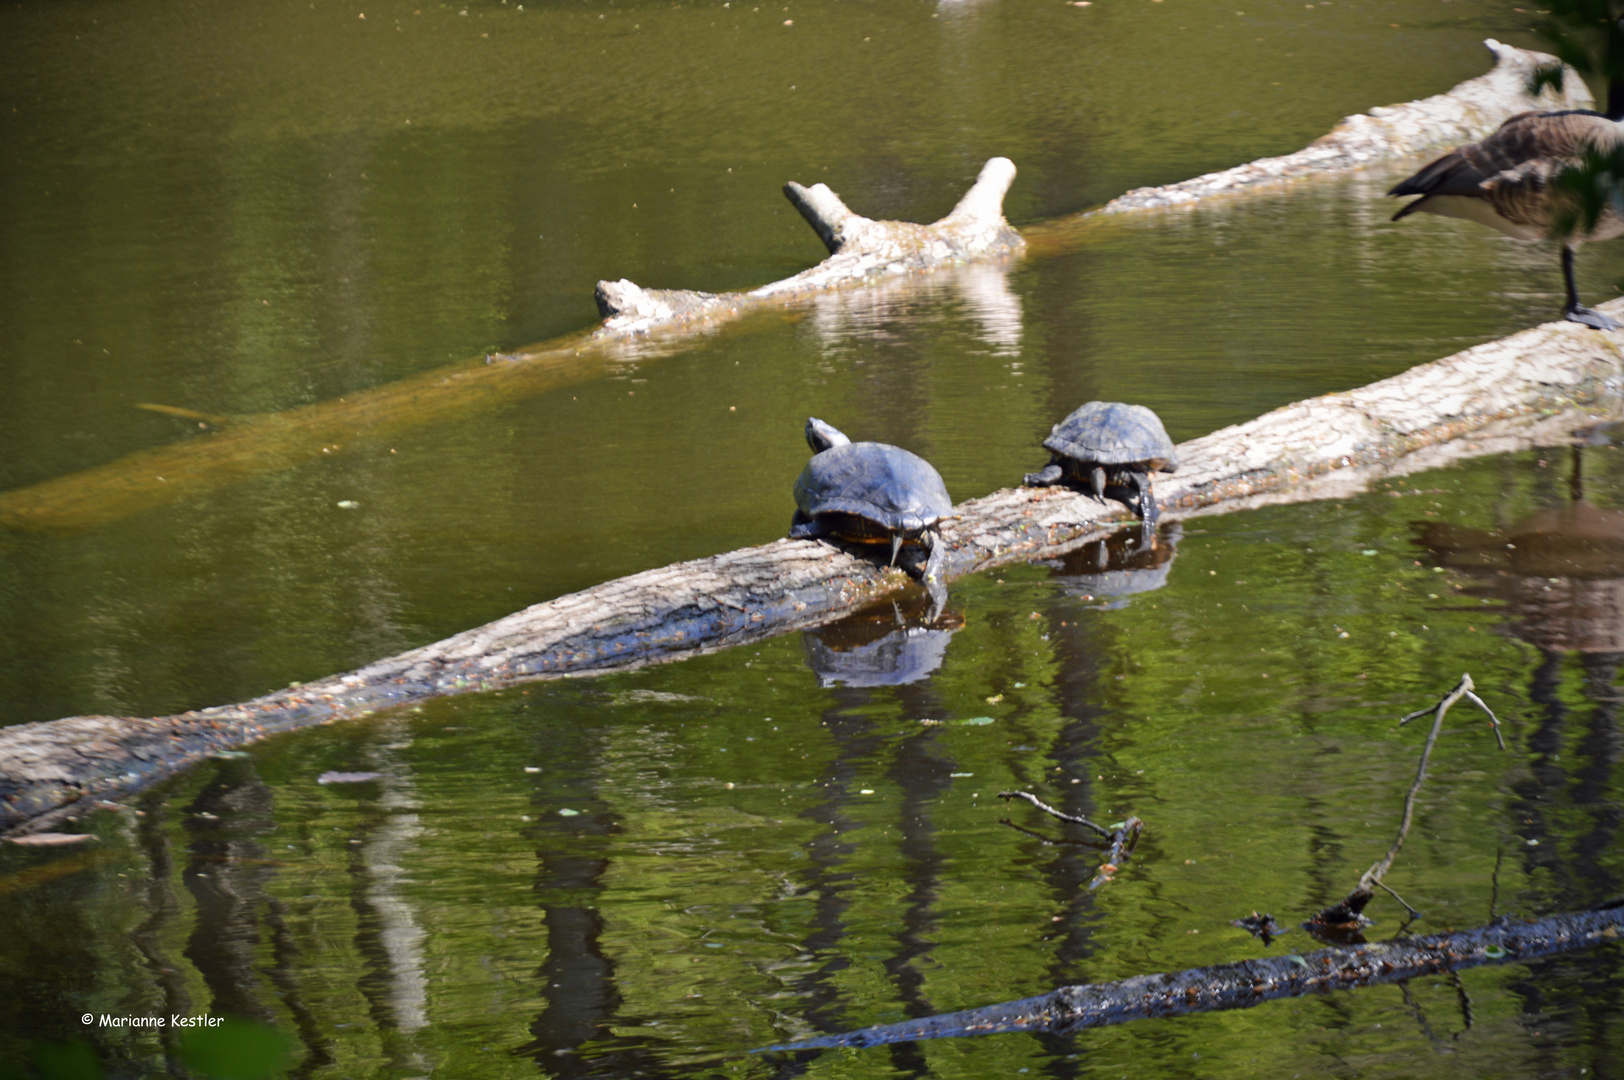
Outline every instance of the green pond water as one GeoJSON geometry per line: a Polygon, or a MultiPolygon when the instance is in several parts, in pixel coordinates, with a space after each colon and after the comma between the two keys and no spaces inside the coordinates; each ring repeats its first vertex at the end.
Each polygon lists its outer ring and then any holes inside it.
{"type": "MultiPolygon", "coordinates": [[[[1351,112],[1437,93],[1488,68],[1485,36],[1527,45],[1533,12],[1472,0],[968,2],[397,3],[12,0],[0,16],[0,502],[54,484],[81,497],[79,516],[0,531],[0,724],[95,713],[154,715],[245,698],[357,665],[618,576],[783,535],[808,415],[927,456],[960,500],[1017,482],[1051,423],[1090,397],[1145,402],[1184,440],[1303,397],[1362,384],[1549,318],[1561,303],[1555,253],[1446,220],[1390,222],[1385,191],[1404,166],[1134,222],[1067,249],[749,318],[710,337],[532,378],[521,371],[338,431],[264,438],[261,457],[225,469],[213,448],[263,418],[486,367],[478,358],[591,327],[596,279],[707,289],[748,288],[813,265],[823,250],[778,187],[823,181],[869,217],[931,220],[948,211],[990,155],[1018,163],[1006,210],[1018,227],[1074,213],[1128,190],[1299,148],[1351,112]],[[185,493],[129,507],[105,476],[166,448],[185,493]]],[[[1300,930],[1267,950],[1229,921],[1262,909],[1290,925],[1345,893],[1391,841],[1424,732],[1394,724],[1469,673],[1507,728],[1503,754],[1474,713],[1453,713],[1391,884],[1425,915],[1416,933],[1573,909],[1619,894],[1623,561],[1624,453],[1604,431],[1584,448],[1481,459],[1344,500],[1195,519],[1163,533],[1155,557],[1099,565],[1094,553],[955,582],[945,617],[889,636],[898,613],[628,674],[468,696],[276,739],[188,771],[120,813],[89,818],[94,847],[0,851],[0,1061],[76,1044],[115,1075],[163,1075],[189,1054],[185,1030],[102,1025],[101,1017],[239,1016],[280,1032],[293,1076],[1591,1077],[1624,1075],[1624,985],[1617,948],[1255,1008],[1060,1036],[1009,1035],[800,1056],[748,1052],[794,1038],[1029,996],[1055,987],[1312,948],[1300,930]],[[1106,823],[1141,816],[1145,839],[1109,885],[1087,891],[1099,861],[1066,828],[995,794],[1016,787],[1106,823]],[[361,784],[318,784],[331,771],[381,774],[361,784]],[[1540,514],[1547,539],[1507,550],[1540,514]]],[[[1624,247],[1592,245],[1578,266],[1587,300],[1616,294],[1624,247]]],[[[1403,909],[1380,898],[1374,939],[1399,932],[1403,909]]]]}

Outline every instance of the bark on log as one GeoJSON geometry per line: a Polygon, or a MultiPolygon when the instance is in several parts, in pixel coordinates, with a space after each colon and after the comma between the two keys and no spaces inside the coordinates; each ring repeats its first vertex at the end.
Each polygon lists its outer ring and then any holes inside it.
{"type": "MultiPolygon", "coordinates": [[[[894,590],[917,587],[902,573],[822,542],[785,540],[641,573],[527,608],[495,622],[347,673],[240,703],[158,718],[79,717],[0,729],[0,830],[41,830],[73,811],[79,800],[121,797],[218,750],[245,745],[272,733],[352,717],[431,697],[500,687],[534,679],[620,670],[720,649],[832,620],[894,590]]],[[[1300,402],[1180,445],[1180,471],[1157,479],[1157,495],[1166,518],[1357,493],[1376,478],[1434,467],[1459,458],[1570,441],[1573,430],[1620,415],[1624,368],[1617,336],[1563,322],[1544,325],[1425,365],[1366,387],[1300,402]]],[[[1054,557],[1101,534],[1105,526],[1132,519],[1126,508],[1061,488],[1011,488],[962,503],[940,529],[946,549],[944,577],[953,578],[1008,563],[1054,557]]],[[[1624,315],[1624,299],[1602,307],[1624,315]]]]}
{"type": "MultiPolygon", "coordinates": [[[[629,281],[599,283],[599,306],[607,321],[594,330],[422,374],[337,399],[269,415],[233,418],[225,430],[183,442],[144,450],[94,468],[0,493],[0,528],[30,531],[76,531],[211,491],[241,479],[284,469],[342,449],[355,439],[374,438],[595,378],[629,361],[646,361],[684,348],[693,338],[753,310],[792,309],[830,288],[861,283],[905,283],[906,275],[878,273],[880,267],[909,266],[909,257],[888,257],[936,226],[870,222],[854,215],[822,185],[800,190],[827,245],[861,233],[874,244],[871,257],[847,249],[806,272],[747,293],[710,294],[681,290],[644,290],[629,281]]],[[[1351,169],[1486,135],[1506,117],[1532,107],[1579,106],[1590,100],[1581,79],[1568,70],[1564,96],[1527,97],[1526,74],[1555,58],[1490,42],[1497,68],[1442,95],[1354,116],[1304,151],[1158,188],[1137,189],[1099,210],[1032,226],[1025,231],[1029,254],[1050,255],[1070,250],[1131,210],[1153,210],[1244,190],[1265,190],[1268,183],[1351,169]]],[[[977,244],[989,259],[1005,226],[988,205],[997,183],[979,184],[938,227],[962,216],[988,224],[985,231],[968,230],[963,251],[939,253],[944,261],[970,257],[977,244]]],[[[965,232],[956,224],[946,234],[965,232]]]]}
{"type": "Polygon", "coordinates": [[[1502,919],[1480,928],[1389,942],[1256,959],[1180,972],[1138,976],[1117,982],[1063,987],[1037,997],[767,1047],[768,1052],[871,1046],[933,1038],[1017,1032],[1067,1033],[1131,1021],[1253,1007],[1266,1001],[1386,983],[1500,962],[1521,962],[1618,940],[1624,924],[1624,908],[1617,905],[1590,911],[1557,915],[1534,921],[1502,919]]]}

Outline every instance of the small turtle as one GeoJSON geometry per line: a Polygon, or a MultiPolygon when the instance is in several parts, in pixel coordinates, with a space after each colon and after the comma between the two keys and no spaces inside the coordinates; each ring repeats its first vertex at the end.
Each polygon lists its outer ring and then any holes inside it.
{"type": "Polygon", "coordinates": [[[1028,486],[1049,486],[1068,480],[1081,484],[1086,480],[1099,500],[1103,502],[1107,485],[1134,487],[1140,516],[1147,528],[1155,523],[1158,512],[1148,473],[1152,471],[1174,472],[1177,466],[1176,450],[1157,415],[1144,406],[1094,400],[1077,409],[1054,427],[1042,445],[1051,451],[1051,463],[1037,472],[1024,476],[1028,486]]]}
{"type": "Polygon", "coordinates": [[[942,549],[934,524],[951,511],[952,501],[938,472],[925,460],[897,446],[868,442],[854,443],[840,431],[816,418],[808,419],[804,435],[814,455],[793,485],[797,507],[788,536],[793,539],[837,538],[862,543],[891,543],[893,566],[904,545],[923,546],[929,553],[923,567],[904,567],[926,584],[938,581],[942,549]]]}

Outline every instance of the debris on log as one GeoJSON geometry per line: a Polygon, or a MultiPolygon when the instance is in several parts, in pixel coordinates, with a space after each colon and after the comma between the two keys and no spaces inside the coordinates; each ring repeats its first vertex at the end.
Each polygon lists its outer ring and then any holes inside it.
{"type": "Polygon", "coordinates": [[[876,281],[977,259],[1007,256],[1020,252],[1025,242],[1003,217],[1003,199],[1017,172],[1008,158],[994,157],[984,165],[974,185],[947,216],[930,225],[868,219],[852,212],[834,192],[821,182],[809,188],[790,181],[783,192],[825,243],[831,256],[808,270],[747,292],[715,294],[684,290],[648,290],[626,279],[598,282],[595,295],[604,323],[598,334],[608,336],[645,333],[654,328],[734,316],[766,302],[796,299],[812,293],[876,281]]]}
{"type": "Polygon", "coordinates": [[[1327,948],[1299,955],[1276,956],[1177,972],[1143,975],[1115,982],[1063,987],[1037,997],[775,1045],[764,1051],[789,1051],[872,1046],[934,1038],[1021,1032],[1068,1033],[1132,1021],[1253,1007],[1266,1001],[1381,984],[1500,962],[1521,962],[1618,940],[1624,925],[1624,906],[1617,905],[1534,920],[1499,919],[1482,928],[1345,948],[1327,948]]]}
{"type": "MultiPolygon", "coordinates": [[[[779,541],[640,573],[536,605],[488,624],[353,671],[244,702],[153,719],[80,717],[0,728],[0,831],[44,829],[86,800],[122,797],[209,754],[254,742],[272,733],[369,714],[382,708],[537,679],[620,670],[717,650],[833,620],[884,595],[917,586],[901,571],[821,541],[779,541]]],[[[1523,448],[1571,443],[1573,431],[1624,415],[1619,386],[1624,370],[1614,335],[1559,321],[1485,344],[1365,387],[1299,402],[1178,446],[1180,470],[1156,479],[1157,496],[1167,520],[1284,502],[1355,495],[1377,478],[1434,468],[1458,459],[1523,448]]],[[[1014,562],[1056,557],[1133,518],[1127,508],[1064,488],[1011,488],[963,503],[941,525],[945,580],[1014,562]]],[[[1624,314],[1624,298],[1602,306],[1624,314]]]]}

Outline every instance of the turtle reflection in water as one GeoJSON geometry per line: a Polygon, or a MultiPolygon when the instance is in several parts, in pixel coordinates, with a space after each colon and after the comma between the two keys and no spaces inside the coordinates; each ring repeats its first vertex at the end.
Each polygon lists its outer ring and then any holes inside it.
{"type": "Polygon", "coordinates": [[[807,420],[805,438],[814,454],[794,484],[796,510],[788,536],[793,539],[836,539],[863,544],[890,543],[892,565],[898,564],[937,593],[939,588],[943,548],[935,527],[939,519],[952,511],[952,502],[940,475],[927,461],[908,451],[885,443],[853,442],[839,430],[816,418],[807,420]],[[918,554],[922,550],[926,556],[921,566],[918,554]]]}
{"type": "Polygon", "coordinates": [[[1159,517],[1149,475],[1151,471],[1174,472],[1178,466],[1176,449],[1157,415],[1145,406],[1091,400],[1054,426],[1042,445],[1051,452],[1051,462],[1041,470],[1024,476],[1028,486],[1049,486],[1068,481],[1075,486],[1088,485],[1102,503],[1108,487],[1131,488],[1134,496],[1128,501],[1137,511],[1148,531],[1159,517]]]}
{"type": "Polygon", "coordinates": [[[902,685],[924,680],[942,666],[951,636],[965,625],[963,616],[956,612],[939,613],[935,605],[916,593],[895,603],[880,604],[802,634],[807,662],[822,687],[841,685],[856,688],[902,685]]]}
{"type": "Polygon", "coordinates": [[[1080,599],[1097,602],[1108,608],[1121,607],[1133,595],[1153,591],[1166,585],[1182,532],[1181,525],[1174,523],[1158,534],[1131,527],[1073,550],[1059,559],[1046,560],[1041,564],[1050,567],[1064,592],[1080,599]]]}

